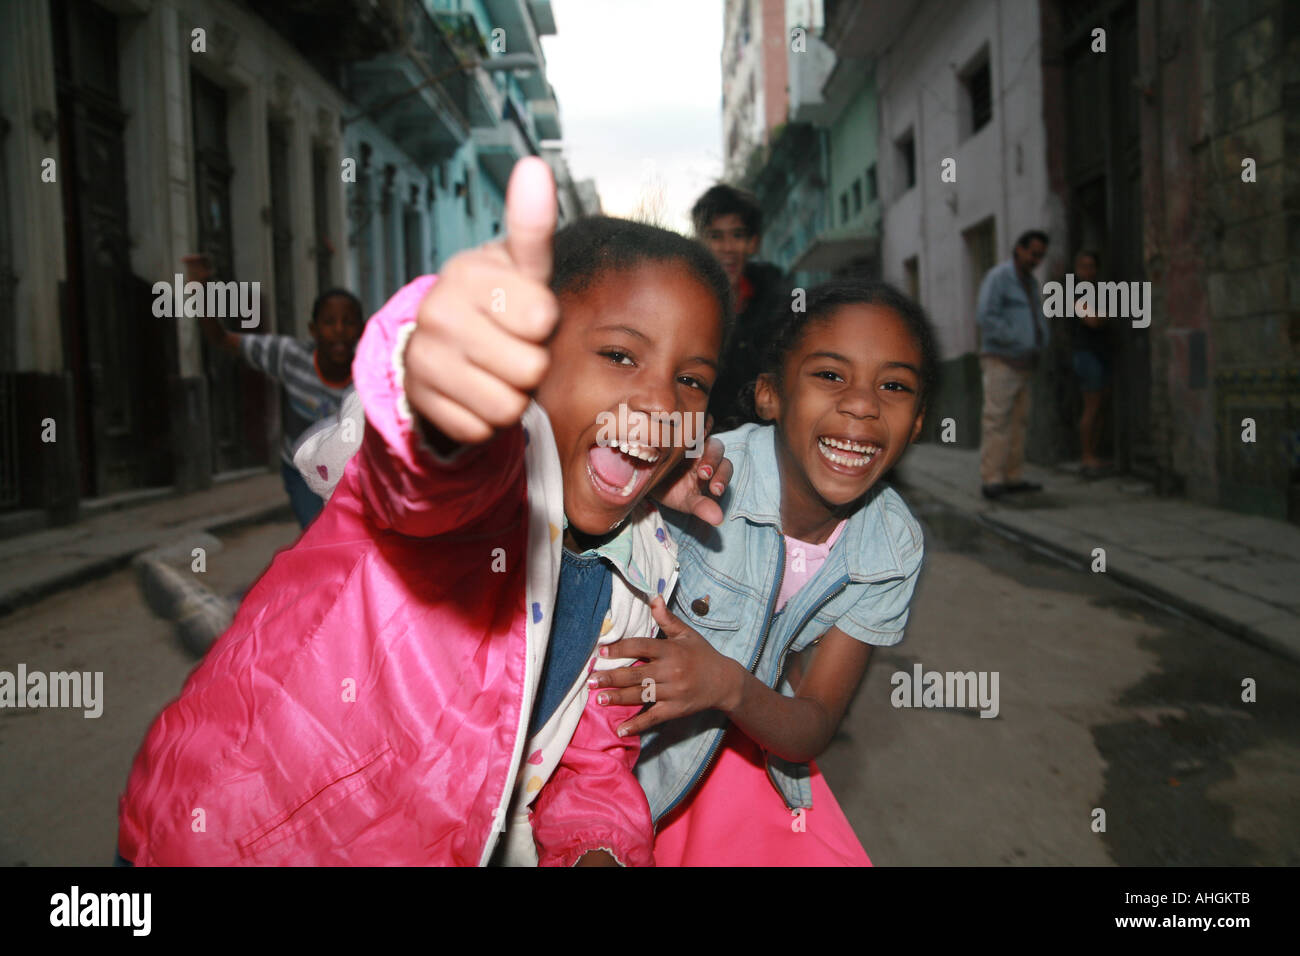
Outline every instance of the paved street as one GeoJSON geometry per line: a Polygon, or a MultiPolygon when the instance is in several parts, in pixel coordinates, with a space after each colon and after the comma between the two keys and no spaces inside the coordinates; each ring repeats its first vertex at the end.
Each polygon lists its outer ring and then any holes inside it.
{"type": "MultiPolygon", "coordinates": [[[[112,861],[116,838],[117,803],[132,759],[152,719],[175,696],[196,661],[183,650],[168,624],[152,616],[140,598],[129,567],[72,590],[64,590],[0,619],[0,668],[12,670],[17,662],[25,662],[29,671],[104,671],[103,716],[88,720],[80,710],[0,709],[0,865],[106,865],[112,861]]],[[[293,543],[299,531],[295,522],[273,521],[221,537],[222,550],[208,553],[205,583],[223,595],[245,589],[279,548],[293,543]]]]}
{"type": "MultiPolygon", "coordinates": [[[[1094,574],[1007,539],[914,486],[905,492],[926,524],[929,555],[904,643],[876,654],[860,695],[821,765],[874,861],[880,865],[966,864],[1300,864],[1300,667],[1148,600],[1105,575],[1094,574]],[[892,708],[890,676],[920,663],[926,671],[998,671],[999,715],[983,720],[972,711],[892,708]],[[1241,680],[1258,681],[1258,703],[1241,702],[1241,680]],[[1090,829],[1097,807],[1106,812],[1105,834],[1090,829]]],[[[120,570],[73,590],[64,590],[0,619],[0,661],[42,670],[104,670],[104,716],[85,720],[79,711],[0,711],[0,865],[102,864],[112,857],[117,797],[134,752],[152,717],[175,693],[193,665],[166,625],[143,608],[130,570],[120,570]]],[[[220,536],[224,548],[209,554],[206,583],[224,594],[244,588],[297,531],[291,522],[273,521],[220,536]]]]}
{"type": "Polygon", "coordinates": [[[914,488],[904,492],[927,527],[928,556],[904,643],[877,653],[858,697],[821,765],[874,862],[880,865],[1221,865],[1300,864],[1300,666],[1151,602],[1105,576],[1076,568],[1004,538],[914,488]],[[1001,709],[996,719],[980,719],[973,712],[891,708],[891,675],[920,661],[927,671],[998,671],[1001,709]],[[1258,682],[1258,702],[1242,703],[1241,681],[1249,676],[1258,682]],[[1096,807],[1106,811],[1104,835],[1090,829],[1096,807]]]}

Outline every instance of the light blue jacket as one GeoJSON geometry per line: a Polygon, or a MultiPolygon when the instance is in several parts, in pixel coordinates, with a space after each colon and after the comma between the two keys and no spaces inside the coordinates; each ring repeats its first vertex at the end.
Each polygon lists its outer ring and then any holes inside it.
{"type": "Polygon", "coordinates": [[[1042,330],[1042,348],[1046,348],[1049,338],[1049,328],[1042,309],[1041,294],[1037,281],[1031,277],[1030,282],[1035,291],[1032,303],[1019,279],[1013,260],[1008,260],[992,268],[986,275],[980,287],[977,306],[977,322],[981,332],[981,353],[1016,358],[1026,358],[1035,352],[1035,323],[1042,330]]]}
{"type": "MultiPolygon", "coordinates": [[[[773,425],[748,425],[720,436],[736,472],[721,502],[725,517],[720,529],[664,511],[665,518],[674,522],[680,572],[671,610],[722,653],[742,663],[767,685],[794,696],[784,674],[787,654],[805,649],[833,626],[868,644],[887,646],[900,642],[923,553],[922,531],[898,493],[878,483],[869,494],[866,505],[852,516],[821,568],[780,613],[773,613],[785,564],[785,543],[780,524],[780,487],[773,425]]],[[[641,736],[642,751],[636,770],[656,822],[682,800],[706,770],[721,743],[729,719],[720,711],[710,710],[662,724],[641,736]]],[[[812,806],[809,767],[768,756],[768,775],[789,808],[812,806]]]]}

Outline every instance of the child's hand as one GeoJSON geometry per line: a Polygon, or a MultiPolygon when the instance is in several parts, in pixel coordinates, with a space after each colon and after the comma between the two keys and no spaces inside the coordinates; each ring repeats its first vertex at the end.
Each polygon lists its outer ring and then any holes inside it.
{"type": "Polygon", "coordinates": [[[600,647],[600,655],[608,657],[637,657],[649,662],[643,665],[593,673],[587,685],[598,695],[598,703],[632,705],[653,699],[655,705],[619,727],[619,736],[637,735],[660,723],[707,709],[717,709],[728,712],[738,706],[747,672],[739,663],[719,653],[699,634],[668,611],[662,597],[656,596],[651,603],[652,614],[662,633],[663,638],[626,638],[600,647]],[[647,690],[654,691],[650,697],[645,696],[647,690]],[[654,683],[644,685],[647,678],[654,683]]]}
{"type": "Polygon", "coordinates": [[[542,160],[529,157],[517,163],[506,192],[505,239],[452,257],[419,307],[416,326],[405,352],[405,389],[410,405],[438,435],[456,444],[480,444],[492,437],[495,429],[515,424],[525,411],[531,393],[542,380],[550,364],[545,344],[559,316],[558,304],[547,286],[552,266],[552,240],[557,218],[555,187],[549,168],[542,160]]]}
{"type": "Polygon", "coordinates": [[[651,496],[668,508],[686,514],[693,514],[710,525],[719,526],[723,519],[723,511],[714,498],[722,495],[732,476],[733,466],[729,459],[724,457],[725,447],[718,438],[709,437],[700,458],[685,458],[680,466],[666,476],[651,492],[651,496]]]}

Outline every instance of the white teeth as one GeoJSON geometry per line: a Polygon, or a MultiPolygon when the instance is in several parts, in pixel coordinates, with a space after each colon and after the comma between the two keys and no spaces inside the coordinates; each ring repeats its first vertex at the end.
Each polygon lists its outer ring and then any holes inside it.
{"type": "Polygon", "coordinates": [[[616,446],[618,450],[625,454],[652,464],[659,460],[660,454],[658,450],[654,448],[645,447],[638,444],[622,441],[616,446]]]}
{"type": "Polygon", "coordinates": [[[878,451],[878,447],[873,445],[859,445],[834,439],[822,438],[819,442],[818,448],[820,453],[829,460],[846,467],[862,467],[869,463],[878,451]],[[849,456],[839,455],[830,451],[828,446],[866,452],[860,456],[849,456]]]}
{"type": "Polygon", "coordinates": [[[826,437],[819,438],[820,444],[827,445],[843,450],[855,452],[869,456],[874,455],[880,448],[871,444],[863,444],[837,439],[826,437]]]}

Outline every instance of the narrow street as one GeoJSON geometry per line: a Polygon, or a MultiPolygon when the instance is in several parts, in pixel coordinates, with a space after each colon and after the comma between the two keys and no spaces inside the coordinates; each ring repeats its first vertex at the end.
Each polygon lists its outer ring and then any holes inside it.
{"type": "MultiPolygon", "coordinates": [[[[876,653],[863,687],[821,767],[876,865],[1300,864],[1300,667],[1153,603],[1102,575],[1082,572],[998,534],[917,490],[903,491],[926,527],[928,556],[904,643],[876,653]],[[976,710],[893,708],[891,676],[919,663],[925,671],[998,672],[998,716],[982,720],[976,710]],[[1241,681],[1256,679],[1258,702],[1242,703],[1241,681]],[[1105,833],[1092,831],[1095,809],[1105,810],[1105,833]]],[[[132,757],[152,717],[174,696],[194,664],[164,623],[145,608],[128,569],[45,599],[0,620],[0,660],[38,670],[103,670],[104,714],[88,720],[78,710],[0,710],[0,865],[103,865],[112,859],[117,801],[132,757]]],[[[291,522],[270,522],[228,535],[209,557],[205,583],[223,594],[243,590],[297,533],[291,522]]]]}

